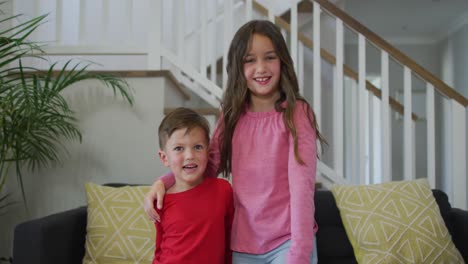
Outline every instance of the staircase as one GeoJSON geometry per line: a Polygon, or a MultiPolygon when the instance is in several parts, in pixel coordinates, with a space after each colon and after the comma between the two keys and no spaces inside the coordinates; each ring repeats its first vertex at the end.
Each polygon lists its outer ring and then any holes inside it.
{"type": "Polygon", "coordinates": [[[236,29],[250,19],[269,19],[279,26],[288,42],[298,76],[301,91],[314,108],[319,126],[330,144],[318,164],[318,175],[325,186],[335,183],[366,184],[420,178],[427,178],[433,188],[440,188],[450,195],[450,200],[455,207],[468,209],[466,156],[466,108],[468,100],[390,44],[327,0],[293,1],[283,16],[274,16],[275,1],[235,0],[206,0],[194,1],[182,0],[84,1],[47,0],[30,7],[15,6],[16,10],[28,9],[33,16],[51,11],[50,24],[35,37],[40,40],[56,42],[44,49],[54,61],[70,56],[82,56],[109,66],[109,70],[169,71],[181,84],[204,100],[207,106],[218,108],[227,78],[225,68],[228,45],[236,29]],[[352,34],[357,41],[356,57],[357,65],[345,65],[345,34],[352,34]],[[380,75],[371,77],[366,74],[366,60],[371,48],[380,54],[380,75]],[[398,65],[403,82],[401,86],[390,80],[390,64],[398,65]],[[415,112],[420,106],[414,97],[416,91],[423,94],[423,113],[415,112]]]}

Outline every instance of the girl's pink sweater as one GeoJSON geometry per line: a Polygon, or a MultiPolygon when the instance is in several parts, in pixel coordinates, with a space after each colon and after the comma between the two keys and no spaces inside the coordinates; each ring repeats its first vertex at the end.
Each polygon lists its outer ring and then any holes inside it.
{"type": "MultiPolygon", "coordinates": [[[[234,194],[235,213],[233,222],[231,246],[233,251],[255,254],[263,254],[275,248],[287,240],[291,240],[291,247],[288,254],[287,263],[291,264],[310,263],[314,242],[313,238],[318,228],[314,218],[315,209],[314,200],[316,168],[316,134],[308,119],[306,105],[302,102],[298,102],[295,107],[294,116],[294,123],[298,139],[299,156],[306,163],[302,165],[297,162],[294,153],[293,138],[284,125],[283,114],[274,110],[267,112],[247,112],[240,117],[234,132],[232,143],[232,183],[234,194]]],[[[218,140],[220,131],[217,125],[210,147],[210,159],[205,176],[215,177],[220,160],[218,140]]],[[[172,186],[174,182],[173,175],[166,175],[162,179],[166,186],[172,186]]]]}

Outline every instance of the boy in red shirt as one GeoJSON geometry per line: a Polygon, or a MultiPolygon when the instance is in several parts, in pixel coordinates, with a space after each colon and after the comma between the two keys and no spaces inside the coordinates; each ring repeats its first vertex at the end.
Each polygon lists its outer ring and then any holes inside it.
{"type": "Polygon", "coordinates": [[[163,119],[158,129],[160,150],[158,154],[163,164],[171,169],[175,176],[175,184],[166,193],[162,210],[157,210],[161,218],[161,222],[155,222],[156,230],[156,246],[153,264],[208,263],[213,264],[232,263],[232,254],[230,248],[230,240],[231,228],[234,210],[232,189],[229,183],[223,179],[203,177],[208,163],[209,125],[206,119],[190,109],[184,108],[177,108],[163,119]]]}

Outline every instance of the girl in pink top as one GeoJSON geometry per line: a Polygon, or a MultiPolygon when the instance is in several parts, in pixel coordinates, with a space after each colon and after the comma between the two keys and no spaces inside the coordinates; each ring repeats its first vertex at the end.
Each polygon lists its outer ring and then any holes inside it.
{"type": "MultiPolygon", "coordinates": [[[[221,172],[225,177],[232,176],[235,211],[232,230],[231,248],[233,252],[233,264],[248,263],[280,263],[297,264],[317,262],[315,235],[318,228],[314,218],[315,209],[314,197],[317,155],[316,140],[326,143],[319,132],[313,111],[305,99],[300,95],[291,57],[282,34],[274,24],[268,21],[256,21],[247,22],[238,30],[231,43],[228,54],[228,80],[222,103],[222,115],[216,126],[210,148],[210,155],[205,177],[216,177],[221,172]]],[[[158,209],[162,204],[165,190],[174,183],[174,177],[169,174],[154,183],[152,188],[145,198],[145,209],[150,219],[159,221],[159,217],[153,207],[153,201],[157,200],[158,209]]]]}

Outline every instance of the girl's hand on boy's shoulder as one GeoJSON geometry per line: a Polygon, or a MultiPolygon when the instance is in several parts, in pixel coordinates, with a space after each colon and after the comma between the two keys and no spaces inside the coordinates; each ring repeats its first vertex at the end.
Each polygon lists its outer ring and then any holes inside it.
{"type": "Polygon", "coordinates": [[[160,221],[160,218],[154,207],[154,202],[157,194],[151,191],[147,193],[144,199],[144,208],[145,212],[150,220],[154,222],[155,221],[160,221]]]}
{"type": "Polygon", "coordinates": [[[149,219],[154,222],[155,221],[160,221],[160,217],[158,213],[156,211],[154,205],[156,200],[156,206],[158,210],[162,209],[163,205],[164,197],[166,190],[164,184],[161,180],[157,180],[152,186],[151,189],[146,195],[144,201],[144,209],[149,219]]]}

